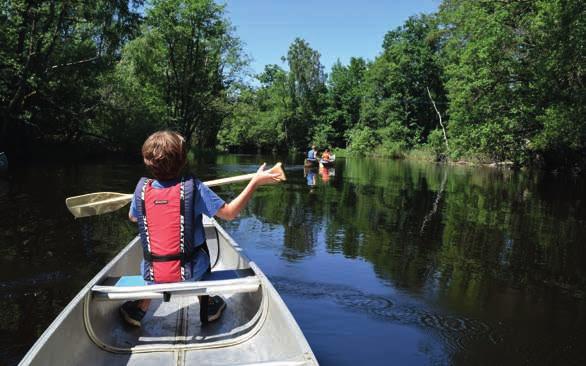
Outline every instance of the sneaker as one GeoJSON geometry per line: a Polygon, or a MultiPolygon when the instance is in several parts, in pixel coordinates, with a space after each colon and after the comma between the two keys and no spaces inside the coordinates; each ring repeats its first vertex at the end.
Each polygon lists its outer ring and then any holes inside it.
{"type": "Polygon", "coordinates": [[[215,296],[211,297],[207,296],[204,296],[200,304],[200,319],[203,324],[215,321],[221,317],[222,313],[226,307],[225,301],[219,296],[215,296]]]}
{"type": "Polygon", "coordinates": [[[144,311],[138,307],[138,301],[127,301],[119,308],[121,316],[126,323],[137,327],[141,327],[141,321],[145,315],[144,311]]]}

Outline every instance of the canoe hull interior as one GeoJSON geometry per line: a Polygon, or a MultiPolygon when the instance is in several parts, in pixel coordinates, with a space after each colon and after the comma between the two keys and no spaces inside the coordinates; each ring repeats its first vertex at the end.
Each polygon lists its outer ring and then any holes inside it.
{"type": "Polygon", "coordinates": [[[142,327],[136,328],[128,326],[121,321],[118,310],[124,300],[103,300],[91,293],[93,286],[104,282],[107,278],[138,274],[142,251],[137,237],[113,259],[69,304],[33,346],[21,362],[22,365],[71,365],[76,364],[113,365],[175,365],[198,364],[223,365],[266,363],[313,365],[317,364],[315,357],[294,319],[278,294],[259,268],[244,255],[241,249],[214,220],[205,223],[212,264],[216,264],[213,270],[234,269],[252,269],[260,281],[260,286],[253,291],[223,295],[228,306],[219,321],[203,326],[199,319],[199,304],[196,295],[172,296],[170,301],[153,300],[142,327]]]}

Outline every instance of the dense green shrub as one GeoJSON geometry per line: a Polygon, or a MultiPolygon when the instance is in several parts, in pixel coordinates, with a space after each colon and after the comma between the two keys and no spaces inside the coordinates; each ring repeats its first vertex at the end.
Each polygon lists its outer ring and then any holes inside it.
{"type": "Polygon", "coordinates": [[[358,126],[346,132],[348,133],[346,135],[348,142],[348,147],[351,152],[362,154],[371,153],[374,149],[380,142],[379,136],[373,130],[368,127],[364,126],[358,126]]]}

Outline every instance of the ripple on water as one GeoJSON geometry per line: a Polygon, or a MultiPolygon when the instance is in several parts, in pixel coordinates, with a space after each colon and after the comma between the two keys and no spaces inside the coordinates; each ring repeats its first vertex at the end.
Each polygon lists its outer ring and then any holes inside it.
{"type": "Polygon", "coordinates": [[[375,309],[385,309],[393,305],[391,301],[383,297],[379,296],[372,296],[361,294],[352,294],[347,296],[336,297],[336,301],[351,307],[363,307],[375,309]]]}
{"type": "Polygon", "coordinates": [[[454,350],[467,349],[466,344],[476,339],[485,338],[490,339],[492,328],[487,324],[478,320],[446,314],[428,313],[424,313],[418,319],[422,327],[431,329],[437,332],[444,340],[449,347],[454,350]]]}
{"type": "Polygon", "coordinates": [[[54,271],[52,272],[46,272],[33,275],[33,276],[15,279],[16,280],[4,281],[0,282],[0,290],[10,290],[26,288],[35,288],[44,285],[66,280],[72,277],[68,274],[60,271],[54,271]]]}
{"type": "Polygon", "coordinates": [[[293,281],[289,279],[280,277],[271,277],[274,286],[282,293],[307,298],[322,298],[329,299],[351,311],[364,312],[383,320],[401,324],[415,326],[429,330],[439,335],[450,351],[466,350],[468,342],[484,338],[494,344],[502,342],[502,338],[497,331],[484,322],[476,319],[472,319],[451,314],[444,314],[428,310],[425,304],[418,303],[402,303],[383,296],[365,293],[359,290],[347,286],[321,283],[293,281]]]}

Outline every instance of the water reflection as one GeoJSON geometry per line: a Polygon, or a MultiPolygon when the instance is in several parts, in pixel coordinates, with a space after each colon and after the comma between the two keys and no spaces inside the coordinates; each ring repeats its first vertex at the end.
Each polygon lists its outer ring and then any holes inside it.
{"type": "MultiPolygon", "coordinates": [[[[586,186],[582,180],[527,173],[359,158],[337,159],[335,169],[303,169],[302,161],[286,161],[287,184],[260,188],[239,220],[224,225],[272,279],[308,337],[318,357],[335,364],[366,357],[373,363],[386,364],[388,356],[372,357],[381,347],[392,350],[392,345],[374,339],[387,339],[412,351],[392,353],[398,364],[422,362],[413,355],[427,354],[420,344],[441,344],[433,353],[440,363],[465,364],[540,363],[585,363],[586,353],[581,346],[585,341],[586,315],[586,206],[586,186]],[[352,337],[362,328],[367,335],[363,341],[352,337]],[[339,342],[357,345],[345,351],[338,348],[339,342]],[[334,343],[325,341],[327,331],[336,336],[334,343]],[[421,338],[409,338],[415,332],[421,338]]],[[[0,355],[8,364],[15,363],[71,298],[137,231],[127,220],[124,210],[113,214],[73,221],[62,202],[65,197],[95,191],[131,192],[138,177],[144,174],[141,166],[118,163],[36,167],[16,172],[10,180],[0,179],[0,303],[0,355]]],[[[279,157],[223,155],[191,161],[190,169],[202,179],[254,172],[262,160],[272,164],[279,157]]],[[[244,184],[216,188],[226,200],[235,196],[244,184]]]]}
{"type": "MultiPolygon", "coordinates": [[[[333,181],[328,171],[319,170],[320,183],[306,170],[304,184],[310,185],[316,194],[307,196],[295,188],[297,183],[293,178],[287,191],[279,192],[280,211],[265,204],[253,204],[249,211],[262,221],[275,223],[284,222],[282,258],[296,262],[319,255],[317,248],[323,246],[329,254],[341,254],[348,258],[361,258],[371,263],[379,278],[393,287],[420,297],[438,308],[439,313],[458,314],[439,317],[426,313],[417,315],[418,326],[436,328],[451,327],[448,333],[438,330],[445,339],[453,362],[477,362],[487,357],[495,362],[551,359],[552,352],[561,356],[568,344],[575,345],[586,340],[581,330],[586,324],[584,294],[586,287],[586,248],[582,245],[586,234],[586,213],[582,203],[586,193],[582,181],[570,181],[532,174],[481,168],[451,167],[373,159],[340,159],[336,169],[344,172],[333,181]],[[493,327],[498,334],[459,335],[467,340],[465,346],[454,333],[465,321],[493,327]],[[516,350],[509,349],[508,342],[515,343],[516,350]],[[500,356],[486,356],[499,351],[500,356]],[[287,219],[282,221],[283,210],[287,219]]],[[[564,359],[584,359],[586,354],[573,348],[571,355],[564,353],[564,359]]]]}
{"type": "Polygon", "coordinates": [[[305,167],[303,168],[304,178],[306,179],[306,183],[310,188],[314,188],[318,183],[318,174],[320,179],[323,184],[328,184],[333,177],[335,177],[336,171],[334,167],[327,167],[321,166],[313,168],[305,167]]]}
{"type": "Polygon", "coordinates": [[[81,220],[74,220],[65,208],[64,201],[65,197],[93,191],[131,191],[132,180],[142,174],[142,167],[119,164],[109,164],[75,165],[35,165],[24,168],[13,166],[10,177],[0,178],[0,306],[0,358],[7,364],[15,364],[55,317],[91,277],[95,275],[112,256],[135,235],[136,229],[126,221],[124,212],[81,220]]]}
{"type": "Polygon", "coordinates": [[[327,183],[331,180],[329,179],[335,176],[335,168],[331,167],[320,166],[319,171],[321,177],[323,182],[326,183],[327,183]]]}
{"type": "Polygon", "coordinates": [[[317,183],[317,179],[316,170],[313,168],[304,167],[304,176],[306,179],[307,185],[310,187],[315,187],[317,183]]]}

